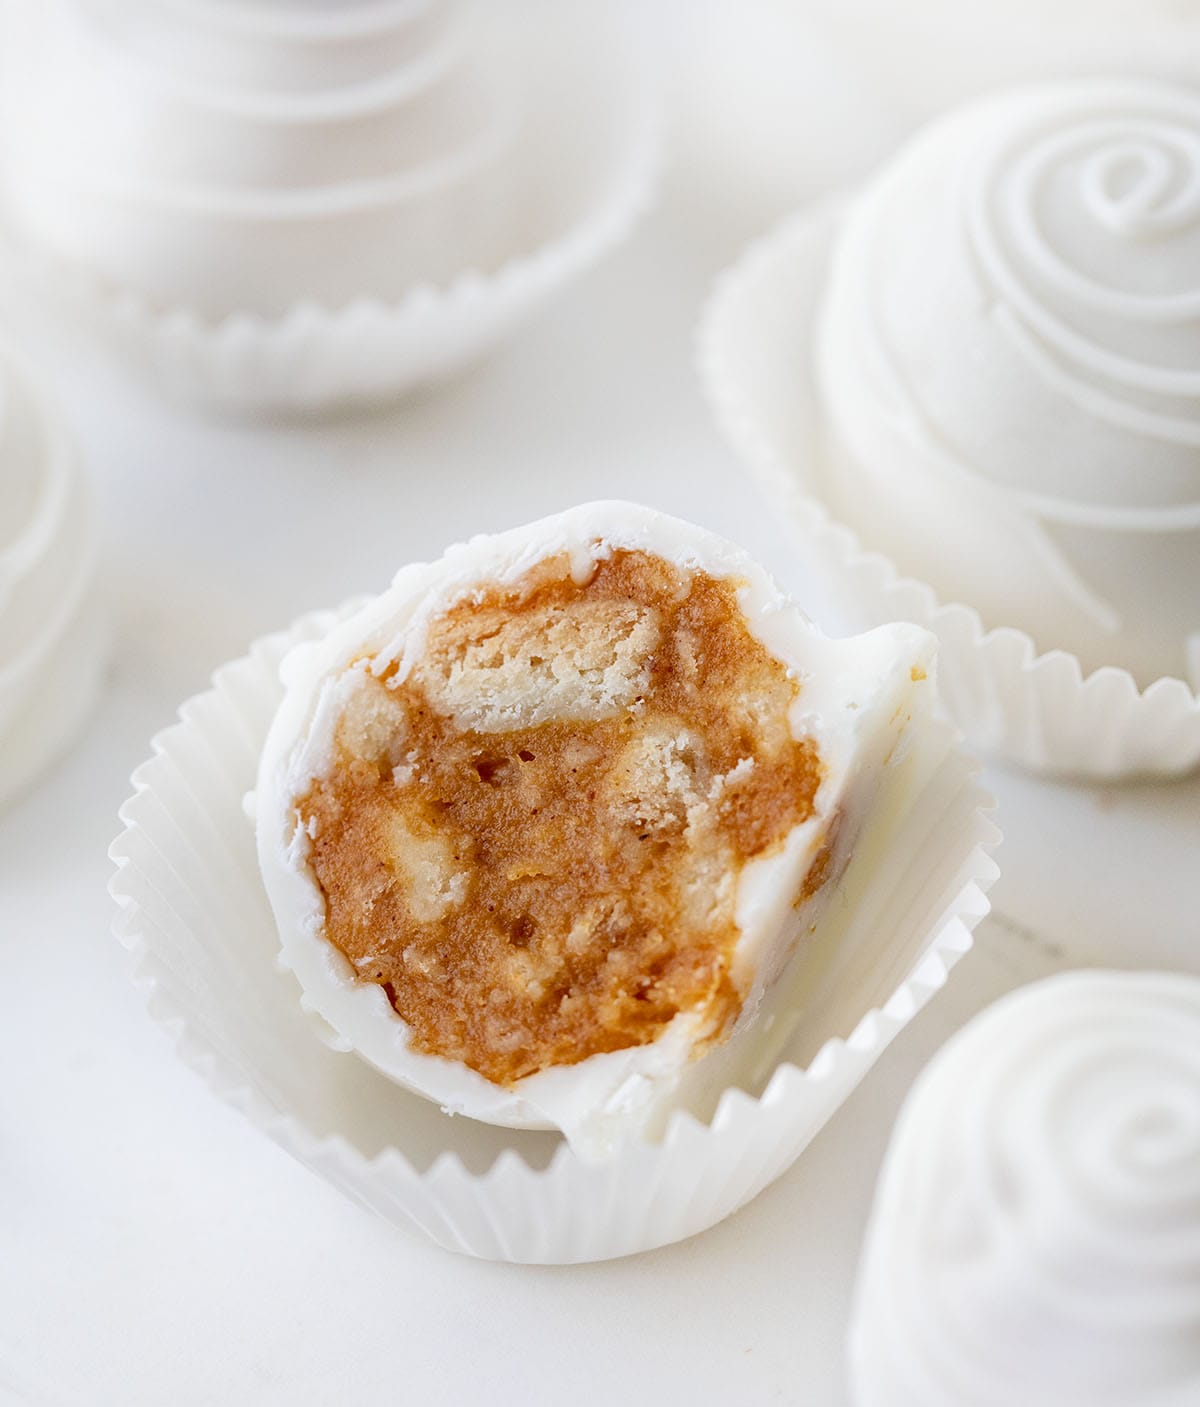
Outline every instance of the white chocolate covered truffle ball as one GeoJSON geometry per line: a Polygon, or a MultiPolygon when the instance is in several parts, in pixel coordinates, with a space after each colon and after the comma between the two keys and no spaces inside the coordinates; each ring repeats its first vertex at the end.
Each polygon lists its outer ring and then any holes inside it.
{"type": "Polygon", "coordinates": [[[1168,974],[1083,972],[1063,975],[1017,991],[977,1017],[941,1050],[913,1088],[899,1117],[882,1171],[861,1264],[848,1343],[854,1407],[1185,1407],[1200,1400],[1200,979],[1168,974]]]}
{"type": "Polygon", "coordinates": [[[918,135],[850,206],[839,234],[820,322],[816,357],[829,437],[825,485],[834,512],[908,574],[932,584],[942,598],[975,606],[987,626],[1014,626],[1032,636],[1039,650],[1062,649],[1077,655],[1085,671],[1120,664],[1144,686],[1164,675],[1200,684],[1200,95],[1156,82],[1076,81],[1007,92],[952,113],[918,135]]]}
{"type": "Polygon", "coordinates": [[[485,51],[475,12],[458,0],[313,0],[303,4],[249,0],[49,0],[9,18],[8,106],[3,141],[8,202],[15,225],[30,242],[119,290],[129,291],[162,308],[186,307],[212,320],[243,311],[274,317],[305,301],[337,309],[359,298],[396,300],[419,282],[441,283],[466,269],[490,267],[504,253],[513,171],[507,157],[514,120],[513,98],[497,58],[485,51]]]}
{"type": "Polygon", "coordinates": [[[286,692],[262,754],[255,802],[260,863],[284,956],[313,1008],[345,1043],[399,1083],[457,1112],[495,1124],[560,1128],[578,1148],[598,1154],[663,1117],[707,1052],[752,1034],[756,1014],[802,944],[816,939],[884,775],[931,715],[933,639],[922,629],[897,624],[840,642],[825,638],[745,554],[710,533],[631,504],[599,503],[451,549],[437,562],[403,568],[391,588],[317,644],[295,650],[282,668],[286,692]]]}

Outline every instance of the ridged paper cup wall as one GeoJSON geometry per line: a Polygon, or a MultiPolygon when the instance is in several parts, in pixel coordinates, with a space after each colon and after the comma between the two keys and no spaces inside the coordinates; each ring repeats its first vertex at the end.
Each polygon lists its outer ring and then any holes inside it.
{"type": "Polygon", "coordinates": [[[744,1204],[790,1165],[968,948],[997,869],[986,851],[998,840],[970,762],[945,726],[937,723],[893,772],[871,825],[860,840],[844,925],[835,942],[802,950],[795,978],[807,996],[779,1062],[700,1106],[674,1114],[660,1139],[628,1141],[613,1157],[587,1162],[554,1133],[506,1130],[454,1117],[394,1084],[350,1052],[314,1014],[303,1010],[296,980],[277,965],[278,937],[257,868],[254,834],[243,803],[255,783],[259,752],[281,695],[278,664],[291,645],[323,635],[341,617],[328,613],[305,618],[218,672],[212,689],[183,705],[179,722],[155,739],[153,757],[137,770],[112,854],[118,867],[111,886],[120,907],[118,930],[153,1016],[170,1030],[184,1059],[278,1143],[385,1220],[455,1251],[506,1261],[561,1263],[611,1258],[666,1244],[702,1231],[744,1204]]]}

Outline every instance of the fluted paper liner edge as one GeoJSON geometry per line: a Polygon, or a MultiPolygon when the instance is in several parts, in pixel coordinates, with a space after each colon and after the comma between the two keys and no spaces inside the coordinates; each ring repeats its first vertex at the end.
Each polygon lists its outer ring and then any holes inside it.
{"type": "Polygon", "coordinates": [[[116,929],[153,1017],[169,1030],[182,1058],[274,1140],[383,1219],[456,1251],[505,1261],[563,1263],[612,1258],[672,1242],[704,1230],[744,1204],[791,1164],[896,1034],[940,987],[971,942],[970,931],[989,908],[985,893],[998,871],[986,850],[998,841],[971,760],[958,750],[947,725],[933,724],[924,746],[913,749],[911,798],[896,844],[880,858],[887,885],[867,883],[859,932],[852,923],[836,953],[815,955],[811,991],[828,993],[800,1021],[787,1052],[800,1052],[805,1066],[780,1062],[757,1095],[727,1088],[707,1121],[685,1111],[673,1115],[660,1142],[634,1141],[608,1161],[583,1161],[556,1134],[499,1129],[452,1117],[391,1083],[355,1055],[342,1052],[302,1005],[295,979],[276,965],[277,936],[259,874],[243,797],[254,785],[258,752],[279,699],[278,662],[293,643],[325,633],[338,615],[322,612],[256,644],[250,655],[217,671],[212,689],[183,705],[178,722],[154,739],[152,757],[133,774],[134,794],[120,811],[125,828],[110,850],[118,868],[110,887],[119,907],[116,929]]]}

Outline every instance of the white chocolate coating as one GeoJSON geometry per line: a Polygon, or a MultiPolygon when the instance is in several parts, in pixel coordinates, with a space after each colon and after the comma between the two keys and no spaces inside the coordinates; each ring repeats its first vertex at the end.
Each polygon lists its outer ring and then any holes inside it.
{"type": "Polygon", "coordinates": [[[10,94],[4,140],[8,194],[14,220],[27,237],[55,255],[162,307],[186,306],[214,318],[245,310],[275,317],[302,300],[338,308],[360,297],[397,299],[419,281],[444,282],[466,268],[488,266],[503,248],[512,171],[504,157],[515,114],[495,57],[484,53],[476,15],[456,0],[319,0],[289,7],[267,0],[49,0],[11,21],[10,94]]]}
{"type": "Polygon", "coordinates": [[[42,666],[78,614],[94,562],[95,530],[90,500],[79,477],[72,450],[50,412],[22,372],[5,357],[0,357],[0,732],[28,705],[40,679],[42,666]]]}
{"type": "Polygon", "coordinates": [[[1031,634],[1040,649],[1068,649],[1088,671],[1109,663],[1127,667],[1143,686],[1166,674],[1200,685],[1200,96],[1166,84],[1081,81],[1017,90],[969,106],[930,126],[864,191],[849,210],[835,253],[818,334],[818,373],[830,431],[826,486],[835,512],[909,573],[979,610],[988,626],[1013,625],[1031,634]]]}
{"type": "Polygon", "coordinates": [[[426,623],[479,585],[514,581],[545,557],[567,552],[582,568],[620,548],[645,549],[681,566],[746,580],[738,596],[750,629],[802,682],[789,719],[797,737],[814,737],[825,769],[811,818],[794,828],[778,851],[746,864],[737,882],[734,911],[741,934],[734,957],[734,977],[749,990],[737,1030],[745,1029],[805,933],[811,932],[835,886],[829,883],[806,905],[794,902],[836,814],[841,813],[831,873],[848,858],[882,769],[903,754],[902,739],[929,717],[932,704],[933,639],[917,627],[895,625],[846,641],[827,640],[742,551],[698,528],[630,504],[599,503],[452,548],[438,562],[405,567],[388,590],[316,645],[294,651],[282,667],[286,693],[262,754],[256,800],[259,861],[280,932],[284,963],[295,972],[309,1005],[355,1050],[393,1079],[454,1111],[492,1123],[560,1128],[580,1148],[597,1154],[660,1117],[678,1091],[694,1044],[707,1034],[703,1021],[681,1012],[654,1043],[591,1057],[568,1067],[546,1069],[505,1090],[463,1065],[409,1049],[408,1028],[376,985],[357,981],[347,961],[323,937],[325,903],[307,863],[307,839],[294,804],[329,760],[330,739],[352,661],[369,654],[380,668],[397,659],[401,678],[419,657],[426,623]]]}
{"type": "Polygon", "coordinates": [[[1060,976],[1016,992],[976,1018],[942,1049],[918,1081],[900,1114],[879,1183],[860,1271],[848,1348],[855,1407],[1180,1407],[1200,1401],[1200,980],[1179,975],[1084,972],[1060,976]]]}

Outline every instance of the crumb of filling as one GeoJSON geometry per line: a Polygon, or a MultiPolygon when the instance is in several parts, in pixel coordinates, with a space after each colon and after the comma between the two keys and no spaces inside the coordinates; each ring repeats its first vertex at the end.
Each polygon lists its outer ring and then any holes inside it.
{"type": "Polygon", "coordinates": [[[336,725],[334,760],[297,805],[310,840],[309,863],[327,902],[326,933],[364,981],[380,983],[419,1050],[463,1063],[505,1086],[539,1070],[654,1041],[681,1011],[699,1016],[707,1045],[726,1035],[744,999],[730,974],[738,936],[733,906],[739,872],[748,861],[771,852],[811,813],[822,770],[814,743],[793,738],[787,718],[799,684],[749,630],[736,601],[739,582],[679,568],[646,551],[619,551],[596,563],[587,582],[574,580],[566,556],[549,558],[513,585],[487,587],[431,622],[419,660],[404,679],[357,661],[358,681],[336,725]]]}

